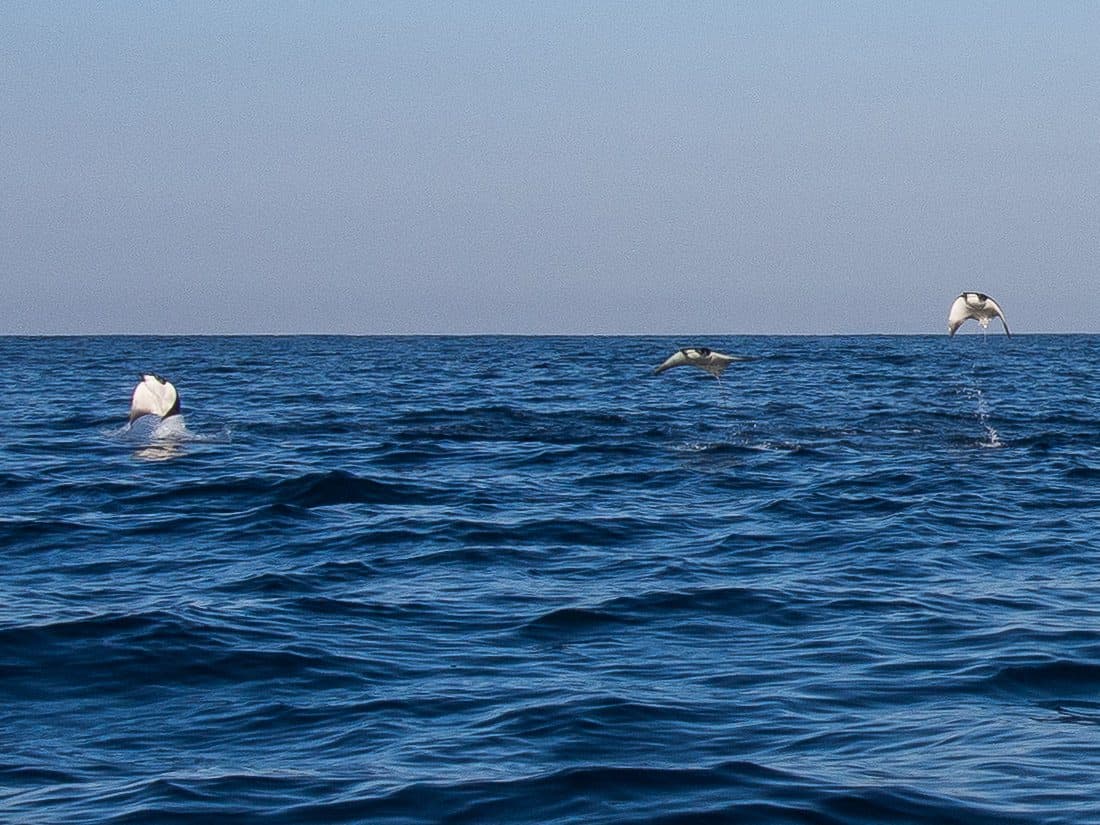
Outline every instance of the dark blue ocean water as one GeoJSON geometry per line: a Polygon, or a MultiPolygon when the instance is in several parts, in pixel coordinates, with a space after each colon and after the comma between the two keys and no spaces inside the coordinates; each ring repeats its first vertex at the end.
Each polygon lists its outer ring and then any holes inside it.
{"type": "Polygon", "coordinates": [[[643,822],[1100,822],[1100,336],[744,338],[0,338],[0,822],[468,823],[643,822]],[[188,432],[163,440],[146,424],[122,431],[139,371],[161,372],[179,387],[188,432]],[[718,381],[693,368],[650,374],[675,347],[689,343],[749,356],[718,381]]]}

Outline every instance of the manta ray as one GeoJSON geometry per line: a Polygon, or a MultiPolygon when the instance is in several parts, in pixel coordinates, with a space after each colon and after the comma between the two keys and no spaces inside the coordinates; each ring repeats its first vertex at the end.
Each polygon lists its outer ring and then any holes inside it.
{"type": "Polygon", "coordinates": [[[679,349],[654,370],[656,375],[674,367],[681,366],[695,366],[718,378],[731,362],[743,359],[713,351],[704,347],[690,347],[679,349]]]}
{"type": "Polygon", "coordinates": [[[979,292],[964,292],[957,297],[951,306],[948,319],[948,329],[949,335],[953,336],[961,325],[968,319],[975,319],[983,329],[987,328],[990,320],[995,317],[1000,318],[1006,335],[1011,336],[1004,314],[995,300],[989,296],[979,292]]]}
{"type": "Polygon", "coordinates": [[[157,415],[161,420],[180,415],[181,411],[179,396],[173,384],[160,376],[153,374],[142,374],[140,383],[134,389],[129,417],[129,424],[146,415],[157,415]]]}

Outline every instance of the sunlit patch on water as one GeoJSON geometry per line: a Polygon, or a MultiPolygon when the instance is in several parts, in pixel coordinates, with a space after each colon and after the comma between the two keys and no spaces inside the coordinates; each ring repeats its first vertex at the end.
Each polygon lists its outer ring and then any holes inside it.
{"type": "Polygon", "coordinates": [[[180,442],[159,442],[142,447],[134,452],[134,457],[146,461],[164,461],[179,457],[185,453],[180,442]]]}

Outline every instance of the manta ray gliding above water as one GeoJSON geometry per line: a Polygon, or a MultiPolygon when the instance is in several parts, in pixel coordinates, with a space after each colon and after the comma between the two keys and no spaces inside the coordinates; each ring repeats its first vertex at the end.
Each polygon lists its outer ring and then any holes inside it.
{"type": "Polygon", "coordinates": [[[679,349],[655,369],[655,374],[660,374],[669,369],[680,366],[695,366],[718,378],[731,362],[743,359],[717,352],[704,347],[689,347],[679,349]]]}

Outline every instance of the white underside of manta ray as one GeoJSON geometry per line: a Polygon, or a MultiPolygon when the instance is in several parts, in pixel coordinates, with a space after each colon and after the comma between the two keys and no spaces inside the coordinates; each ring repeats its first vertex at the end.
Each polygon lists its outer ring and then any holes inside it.
{"type": "Polygon", "coordinates": [[[143,374],[133,393],[129,418],[129,424],[146,415],[154,415],[163,420],[173,416],[179,416],[181,412],[179,396],[174,385],[162,377],[152,374],[143,374]]]}
{"type": "Polygon", "coordinates": [[[690,347],[679,349],[654,370],[656,375],[674,367],[681,366],[695,366],[709,373],[717,378],[734,361],[743,359],[721,353],[702,347],[690,347]]]}
{"type": "Polygon", "coordinates": [[[953,336],[961,325],[968,319],[975,319],[983,329],[987,328],[991,319],[1000,317],[1006,334],[1011,337],[1003,311],[994,299],[982,293],[974,292],[964,292],[957,297],[951,306],[948,319],[948,329],[949,335],[953,336]]]}

